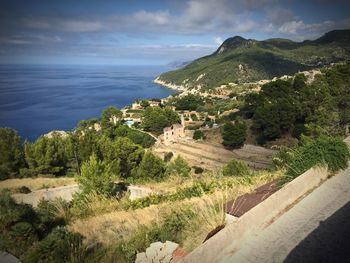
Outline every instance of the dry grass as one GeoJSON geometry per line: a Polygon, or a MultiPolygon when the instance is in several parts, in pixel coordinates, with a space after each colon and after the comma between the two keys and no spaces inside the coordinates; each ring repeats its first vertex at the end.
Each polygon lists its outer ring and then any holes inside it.
{"type": "Polygon", "coordinates": [[[68,185],[75,184],[74,178],[69,178],[65,177],[59,178],[44,178],[40,177],[39,178],[35,178],[13,179],[9,179],[2,181],[0,181],[0,189],[9,188],[7,189],[13,190],[20,187],[25,186],[32,190],[32,191],[44,188],[48,188],[68,185]]]}
{"type": "Polygon", "coordinates": [[[234,182],[235,187],[220,190],[208,195],[170,203],[164,203],[157,205],[153,205],[147,208],[127,211],[118,211],[94,216],[87,219],[80,219],[71,223],[69,227],[72,231],[78,232],[85,236],[87,244],[98,242],[106,244],[128,239],[135,231],[141,227],[161,225],[165,214],[170,214],[171,211],[178,210],[184,207],[191,207],[197,216],[195,220],[189,220],[186,225],[185,234],[185,238],[182,244],[186,250],[190,251],[202,243],[208,233],[215,228],[224,223],[225,215],[223,206],[226,202],[235,198],[245,193],[251,192],[256,188],[264,184],[281,176],[280,172],[276,173],[260,172],[258,175],[250,177],[250,179],[241,178],[222,178],[219,180],[230,180],[234,182]]]}

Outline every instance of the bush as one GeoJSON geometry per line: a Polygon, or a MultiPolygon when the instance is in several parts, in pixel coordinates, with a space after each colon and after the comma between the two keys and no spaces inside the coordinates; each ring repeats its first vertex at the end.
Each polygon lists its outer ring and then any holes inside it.
{"type": "Polygon", "coordinates": [[[99,194],[108,196],[114,194],[115,186],[114,182],[117,178],[117,175],[111,171],[116,171],[115,166],[112,161],[112,163],[106,163],[105,161],[101,161],[97,159],[96,155],[93,154],[87,162],[83,163],[81,170],[81,175],[76,177],[77,181],[82,187],[82,194],[86,194],[90,192],[95,191],[99,194]]]}
{"type": "Polygon", "coordinates": [[[70,232],[64,227],[59,227],[54,230],[46,237],[40,242],[32,248],[27,257],[25,261],[30,263],[43,262],[57,263],[66,262],[83,262],[84,254],[85,251],[82,244],[83,237],[79,234],[70,232]]]}
{"type": "Polygon", "coordinates": [[[164,156],[164,160],[165,162],[169,162],[172,158],[174,154],[172,153],[174,152],[167,152],[164,156]]]}
{"type": "Polygon", "coordinates": [[[65,222],[64,218],[57,216],[58,212],[54,202],[55,201],[41,200],[38,205],[38,206],[35,211],[38,219],[38,224],[37,222],[36,227],[40,234],[41,239],[42,238],[49,234],[55,227],[64,225],[68,222],[65,222]]]}
{"type": "Polygon", "coordinates": [[[316,165],[324,165],[328,167],[329,171],[334,172],[347,167],[350,156],[349,149],[345,142],[343,142],[341,138],[336,138],[322,135],[318,138],[313,140],[309,138],[302,137],[302,141],[301,145],[294,150],[293,155],[293,159],[287,171],[286,175],[289,180],[291,180],[300,175],[312,167],[316,165]]]}
{"type": "Polygon", "coordinates": [[[249,175],[251,171],[247,164],[245,162],[232,159],[224,166],[223,171],[223,175],[226,176],[240,176],[249,175]]]}
{"type": "Polygon", "coordinates": [[[169,164],[167,168],[167,173],[170,175],[175,175],[183,177],[188,177],[190,173],[191,169],[186,161],[179,155],[174,159],[174,161],[169,164]]]}
{"type": "Polygon", "coordinates": [[[238,148],[242,147],[246,139],[247,134],[246,133],[246,126],[244,122],[237,122],[234,124],[230,123],[232,122],[229,122],[225,123],[221,131],[223,142],[222,144],[227,147],[232,148],[238,148]]]}
{"type": "Polygon", "coordinates": [[[20,186],[22,187],[18,188],[18,192],[21,193],[26,194],[31,193],[31,191],[28,187],[24,186],[20,186]]]}
{"type": "Polygon", "coordinates": [[[300,123],[295,125],[292,131],[292,136],[295,138],[300,139],[301,137],[301,135],[308,135],[307,133],[307,129],[304,124],[300,124],[300,123]]]}
{"type": "Polygon", "coordinates": [[[205,138],[205,136],[203,132],[199,130],[195,130],[194,134],[193,135],[193,139],[196,140],[200,140],[205,138]]]}
{"type": "Polygon", "coordinates": [[[205,171],[204,170],[202,167],[194,166],[193,169],[194,169],[194,173],[197,174],[201,174],[205,171]]]}
{"type": "Polygon", "coordinates": [[[163,161],[157,156],[150,152],[146,152],[144,155],[142,160],[134,175],[134,176],[138,178],[151,179],[158,180],[164,177],[165,167],[165,165],[163,161]]]}

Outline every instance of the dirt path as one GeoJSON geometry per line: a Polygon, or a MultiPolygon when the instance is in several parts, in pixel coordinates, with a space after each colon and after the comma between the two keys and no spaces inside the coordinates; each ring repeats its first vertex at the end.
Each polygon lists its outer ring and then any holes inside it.
{"type": "Polygon", "coordinates": [[[350,167],[328,180],[284,214],[260,233],[252,236],[242,244],[240,249],[232,255],[228,255],[222,258],[221,262],[257,262],[261,263],[266,262],[306,262],[350,262],[350,261],[328,261],[314,256],[327,252],[328,259],[342,256],[350,256],[350,248],[339,252],[340,245],[346,245],[339,243],[340,237],[334,239],[333,244],[327,239],[336,237],[345,233],[349,233],[349,229],[345,228],[349,225],[349,221],[350,210],[349,206],[350,198],[350,167]],[[332,220],[335,222],[347,222],[347,224],[341,223],[337,225],[327,222],[332,220]],[[332,233],[328,232],[330,223],[333,227],[332,233]],[[340,213],[336,219],[331,219],[336,213],[340,213]],[[332,250],[332,246],[339,250],[332,250]]]}

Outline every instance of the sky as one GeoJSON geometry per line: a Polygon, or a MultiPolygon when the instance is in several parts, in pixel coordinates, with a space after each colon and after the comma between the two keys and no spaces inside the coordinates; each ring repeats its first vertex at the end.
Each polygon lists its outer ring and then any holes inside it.
{"type": "Polygon", "coordinates": [[[230,0],[139,0],[10,0],[6,1],[0,0],[0,64],[81,64],[150,65],[165,65],[171,62],[186,62],[214,52],[226,38],[238,35],[247,38],[260,40],[279,37],[300,41],[307,39],[314,39],[331,30],[350,28],[350,0],[344,0],[230,0]]]}

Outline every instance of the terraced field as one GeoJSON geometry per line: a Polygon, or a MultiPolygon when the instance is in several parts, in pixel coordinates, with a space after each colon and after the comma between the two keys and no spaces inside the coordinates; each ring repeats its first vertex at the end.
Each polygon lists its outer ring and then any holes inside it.
{"type": "Polygon", "coordinates": [[[243,148],[231,151],[224,148],[220,145],[204,142],[196,142],[188,140],[180,140],[175,143],[167,146],[162,145],[158,145],[152,150],[162,157],[168,152],[172,152],[176,155],[180,155],[188,161],[193,166],[200,166],[210,170],[220,170],[229,160],[233,158],[244,161],[251,167],[255,169],[265,169],[270,165],[272,157],[275,153],[275,151],[252,145],[245,145],[243,148]]]}

